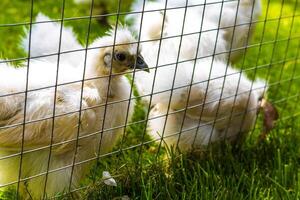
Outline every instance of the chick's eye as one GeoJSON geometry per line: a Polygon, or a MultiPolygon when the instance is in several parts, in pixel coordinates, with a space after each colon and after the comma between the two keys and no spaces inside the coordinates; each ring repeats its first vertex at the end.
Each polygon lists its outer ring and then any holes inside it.
{"type": "Polygon", "coordinates": [[[122,61],[120,62],[125,61],[126,57],[127,56],[123,53],[116,53],[115,56],[116,60],[120,61],[122,61]]]}

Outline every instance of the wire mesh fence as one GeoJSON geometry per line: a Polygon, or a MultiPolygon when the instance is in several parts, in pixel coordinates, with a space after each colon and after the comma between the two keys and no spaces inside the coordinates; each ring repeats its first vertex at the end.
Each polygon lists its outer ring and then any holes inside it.
{"type": "MultiPolygon", "coordinates": [[[[255,0],[192,0],[126,1],[122,0],[108,1],[97,0],[79,1],[62,0],[53,2],[31,0],[27,1],[4,1],[2,19],[0,23],[1,50],[0,73],[0,190],[11,198],[20,199],[73,198],[101,199],[101,193],[90,192],[94,187],[103,188],[107,185],[116,186],[116,181],[105,171],[110,171],[114,177],[124,178],[122,184],[133,187],[144,181],[141,177],[134,182],[128,182],[126,177],[147,170],[166,159],[166,154],[171,158],[174,152],[204,155],[212,146],[227,142],[237,147],[246,142],[267,140],[267,133],[294,134],[299,128],[299,87],[300,12],[298,0],[259,1],[255,0]]],[[[117,194],[123,194],[122,188],[117,194]]]]}

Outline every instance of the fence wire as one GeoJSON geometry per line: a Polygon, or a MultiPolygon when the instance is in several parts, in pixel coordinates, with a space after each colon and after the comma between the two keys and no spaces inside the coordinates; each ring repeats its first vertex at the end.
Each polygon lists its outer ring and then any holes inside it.
{"type": "MultiPolygon", "coordinates": [[[[35,21],[40,2],[33,0],[28,1],[29,15],[25,21],[9,22],[0,24],[0,31],[16,29],[19,34],[24,27],[28,29],[28,47],[26,56],[10,57],[0,60],[0,73],[2,65],[21,65],[27,67],[25,87],[25,91],[13,91],[8,93],[0,89],[0,100],[22,96],[24,101],[17,112],[22,112],[20,119],[10,122],[8,118],[0,117],[0,135],[6,131],[21,128],[21,143],[14,147],[8,147],[0,143],[0,171],[2,165],[13,160],[18,160],[19,167],[15,167],[15,174],[3,182],[1,179],[6,172],[0,172],[0,189],[15,188],[17,198],[41,199],[55,198],[51,192],[51,182],[54,176],[65,176],[69,184],[56,195],[72,194],[74,199],[79,198],[78,193],[87,189],[88,185],[80,184],[74,181],[74,177],[78,170],[92,164],[97,166],[103,159],[116,156],[117,160],[116,166],[125,166],[126,155],[135,150],[134,161],[137,169],[141,171],[146,167],[143,156],[149,146],[156,149],[151,153],[157,163],[162,159],[161,155],[167,151],[166,145],[169,138],[177,138],[174,149],[180,149],[183,134],[190,134],[191,139],[190,147],[192,151],[197,150],[196,140],[202,130],[206,127],[211,126],[208,139],[202,150],[207,150],[215,141],[214,132],[218,125],[227,120],[229,124],[221,131],[224,135],[220,137],[223,142],[230,140],[231,122],[239,117],[243,119],[238,124],[237,139],[244,137],[243,127],[249,113],[256,112],[256,108],[249,108],[252,94],[256,91],[263,90],[265,94],[272,90],[269,100],[278,108],[280,115],[278,129],[288,131],[287,121],[299,118],[298,104],[300,93],[294,89],[300,81],[299,66],[300,33],[295,29],[299,24],[300,14],[297,0],[295,2],[292,13],[284,14],[284,6],[288,0],[281,0],[279,16],[269,16],[271,0],[262,1],[263,7],[263,14],[259,19],[253,18],[255,4],[258,0],[250,1],[251,15],[247,22],[238,24],[238,17],[243,14],[241,10],[236,9],[232,26],[222,26],[223,8],[229,3],[236,3],[237,8],[244,0],[199,1],[198,4],[191,4],[189,0],[184,1],[184,5],[170,7],[171,0],[160,1],[163,8],[159,9],[146,9],[148,0],[139,1],[141,10],[135,10],[128,7],[128,2],[121,0],[106,2],[115,6],[110,13],[97,13],[98,0],[87,1],[84,8],[89,8],[84,16],[70,16],[68,9],[71,2],[65,0],[57,1],[60,16],[47,21],[35,21]],[[144,94],[140,93],[136,82],[137,70],[117,74],[113,73],[114,55],[110,59],[109,75],[86,77],[86,68],[89,63],[88,56],[90,51],[111,48],[113,53],[121,45],[117,44],[118,30],[124,28],[122,24],[127,24],[131,27],[132,22],[125,20],[125,16],[136,16],[139,20],[139,26],[135,32],[136,41],[122,43],[122,45],[136,45],[135,55],[139,54],[139,47],[143,48],[141,54],[146,51],[153,51],[154,56],[153,65],[149,65],[149,71],[153,70],[153,82],[148,83],[151,87],[150,94],[144,94]],[[44,55],[31,55],[33,37],[32,32],[36,26],[53,23],[60,24],[58,50],[44,55]],[[31,65],[35,60],[46,59],[56,56],[56,75],[54,84],[37,87],[30,87],[30,73],[31,65]],[[67,82],[59,82],[59,72],[62,66],[62,56],[74,53],[84,53],[82,77],[78,80],[74,80],[67,82]],[[53,89],[53,99],[51,115],[46,115],[36,118],[29,116],[30,94],[46,91],[53,89]],[[64,26],[81,21],[88,20],[85,26],[86,30],[82,30],[81,36],[85,35],[82,49],[69,49],[62,48],[63,40],[69,39],[63,36],[64,26]],[[77,85],[81,85],[76,89],[80,94],[79,108],[72,111],[57,112],[59,88],[77,85]],[[98,105],[84,106],[84,93],[85,85],[96,80],[108,80],[104,102],[98,105]],[[26,130],[43,121],[51,124],[51,134],[46,143],[41,144],[34,148],[26,148],[26,130]],[[157,39],[142,39],[142,29],[150,25],[145,24],[144,15],[156,12],[161,13],[160,32],[157,39]],[[112,79],[121,75],[126,76],[130,86],[128,99],[109,100],[112,79]],[[112,45],[90,46],[99,28],[108,31],[109,27],[96,23],[97,19],[105,19],[110,21],[114,28],[112,32],[113,40],[112,45]],[[76,133],[74,137],[55,140],[56,126],[63,126],[67,129],[69,124],[59,124],[57,119],[77,115],[76,133]],[[183,10],[182,25],[179,35],[165,35],[168,11],[183,10]],[[82,134],[82,121],[84,113],[94,110],[102,110],[101,121],[95,131],[82,134]],[[68,145],[74,145],[71,162],[53,169],[56,148],[61,148],[68,145]],[[113,106],[126,103],[126,109],[121,111],[125,116],[123,125],[107,127],[107,117],[113,106]],[[179,38],[178,49],[175,56],[175,61],[161,64],[162,48],[165,41],[174,41],[179,38]],[[175,66],[174,71],[167,79],[172,79],[171,88],[155,91],[158,70],[175,66]],[[198,7],[202,9],[201,20],[194,20],[200,24],[198,31],[185,32],[188,9],[198,7]],[[216,9],[217,28],[204,29],[206,7],[215,5],[220,6],[220,10],[216,9]],[[246,108],[236,113],[234,105],[229,110],[225,116],[221,116],[222,102],[231,101],[235,106],[240,96],[247,96],[246,108]],[[192,58],[181,58],[182,49],[187,37],[197,35],[195,53],[192,58]],[[116,145],[109,152],[103,152],[104,135],[109,134],[120,129],[122,133],[116,145]],[[153,97],[168,93],[168,98],[165,111],[151,118],[151,111],[156,106],[153,97]],[[200,60],[211,59],[207,80],[195,80],[197,65],[200,60]],[[187,63],[191,63],[192,71],[187,84],[176,85],[178,69],[187,63]],[[212,52],[205,55],[198,55],[203,42],[201,38],[205,33],[213,35],[216,30],[212,52]],[[45,169],[41,168],[38,173],[31,173],[27,166],[41,164],[37,163],[31,157],[45,151],[49,152],[46,159],[38,160],[44,162],[45,169]],[[92,156],[82,157],[78,156],[85,147],[79,144],[84,140],[89,140],[92,146],[92,140],[96,140],[96,149],[92,156]],[[233,30],[227,50],[219,51],[218,47],[220,34],[229,29],[233,30]],[[193,88],[202,84],[206,85],[203,100],[190,105],[193,88]],[[153,120],[163,120],[160,138],[149,137],[148,133],[153,120]],[[224,91],[228,78],[238,75],[237,84],[234,94],[225,96],[224,91]],[[238,28],[247,27],[245,38],[246,43],[241,47],[233,47],[238,28]],[[178,90],[186,90],[186,99],[183,107],[177,108],[173,107],[174,96],[178,90]],[[222,80],[219,96],[212,100],[207,97],[210,89],[216,80],[222,80]],[[226,66],[224,75],[214,76],[213,71],[221,56],[227,57],[222,61],[226,66]],[[42,196],[35,196],[31,192],[30,184],[38,179],[42,196]],[[241,92],[239,90],[246,74],[251,78],[251,87],[241,92]],[[177,119],[179,129],[165,135],[167,128],[172,122],[173,117],[177,119]],[[211,111],[210,119],[206,120],[203,116],[207,105],[216,105],[215,112],[211,111]],[[288,19],[290,24],[287,37],[281,35],[282,23],[288,19]],[[267,84],[261,87],[254,87],[254,80],[260,78],[267,84]],[[149,43],[157,43],[159,49],[145,49],[143,45],[149,43]],[[233,63],[230,56],[242,51],[239,61],[233,63]],[[266,40],[266,35],[270,35],[270,23],[275,34],[272,40],[266,40]],[[199,114],[194,120],[189,113],[193,110],[200,109],[199,114]],[[185,127],[189,120],[197,121],[196,125],[185,127]],[[277,50],[284,45],[282,55],[278,57],[277,50]],[[270,51],[270,58],[262,58],[266,51],[270,51]],[[272,74],[272,70],[280,71],[276,77],[272,74]],[[131,117],[131,109],[135,105],[135,113],[131,117]],[[143,104],[143,100],[149,98],[147,104],[143,104]],[[127,134],[136,131],[134,137],[127,134]],[[231,74],[231,68],[237,69],[231,74]],[[251,39],[251,34],[257,38],[251,39]],[[294,105],[288,103],[294,101],[294,105]]],[[[262,117],[257,117],[248,132],[250,138],[256,137],[262,128],[260,121],[262,117]]],[[[134,66],[138,65],[137,57],[134,61],[134,66]]],[[[4,105],[0,105],[0,109],[5,109],[4,105]]],[[[72,5],[80,7],[81,3],[72,5]]]]}

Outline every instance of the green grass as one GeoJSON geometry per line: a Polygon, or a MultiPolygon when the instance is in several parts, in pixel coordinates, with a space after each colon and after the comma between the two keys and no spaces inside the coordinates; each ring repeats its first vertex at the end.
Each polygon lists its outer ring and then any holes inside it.
{"type": "MultiPolygon", "coordinates": [[[[299,104],[300,64],[298,48],[300,44],[300,15],[300,5],[295,9],[296,0],[285,0],[282,7],[282,0],[271,0],[267,11],[267,0],[263,0],[263,14],[250,42],[251,47],[247,49],[244,57],[235,64],[238,68],[246,70],[250,78],[260,77],[268,80],[270,84],[268,95],[269,100],[274,102],[280,113],[280,119],[275,128],[264,142],[257,143],[257,136],[260,132],[261,123],[259,119],[254,131],[240,148],[236,148],[226,145],[222,145],[207,153],[201,158],[171,152],[170,158],[166,159],[166,152],[163,148],[158,151],[158,145],[152,143],[136,147],[108,157],[102,158],[82,184],[89,186],[81,192],[88,199],[121,199],[125,194],[132,199],[261,199],[300,199],[300,150],[299,146],[300,138],[300,108],[299,104]],[[115,178],[118,183],[118,187],[111,187],[104,184],[101,179],[103,170],[109,171],[115,178]],[[288,16],[297,15],[294,19],[288,16]]],[[[2,0],[0,24],[8,24],[24,22],[30,22],[30,1],[12,0],[2,0]]],[[[24,26],[14,26],[6,27],[0,26],[0,55],[5,58],[13,58],[26,57],[23,51],[18,47],[17,42],[24,26]]],[[[129,126],[123,141],[116,148],[125,148],[151,139],[145,134],[145,123],[129,126]]],[[[59,19],[61,15],[61,4],[57,1],[36,1],[34,8],[34,15],[41,11],[53,18],[59,19]]],[[[65,7],[65,17],[89,16],[89,5],[75,5],[72,1],[67,0],[65,7]]],[[[81,43],[85,43],[88,19],[64,22],[73,27],[76,32],[81,43]]],[[[102,0],[94,11],[95,14],[106,12],[113,13],[117,11],[116,1],[102,0]],[[103,10],[103,5],[107,6],[103,10]]],[[[100,26],[97,20],[92,20],[91,42],[95,37],[102,35],[107,28],[107,24],[100,26]]],[[[146,111],[138,101],[133,121],[143,120],[146,116],[146,111]]],[[[0,199],[13,199],[15,194],[12,189],[1,193],[0,199]]],[[[132,0],[123,5],[121,11],[127,11],[132,0]]],[[[113,25],[115,19],[111,17],[105,21],[113,25]]]]}

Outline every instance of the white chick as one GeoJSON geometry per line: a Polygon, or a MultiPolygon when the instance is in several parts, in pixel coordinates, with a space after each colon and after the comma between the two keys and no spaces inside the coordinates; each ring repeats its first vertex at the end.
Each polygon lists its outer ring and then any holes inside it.
{"type": "MultiPolygon", "coordinates": [[[[128,110],[131,86],[128,81],[123,75],[125,71],[136,68],[146,70],[147,66],[138,52],[136,44],[128,44],[136,41],[127,29],[118,29],[115,41],[116,47],[111,47],[114,43],[114,35],[112,31],[109,36],[103,37],[95,41],[92,46],[96,48],[88,51],[85,75],[83,73],[83,69],[74,67],[65,63],[61,63],[58,72],[58,84],[55,96],[56,70],[56,63],[34,60],[29,62],[29,70],[26,63],[20,68],[14,68],[1,60],[0,69],[0,186],[16,185],[20,177],[22,194],[26,196],[28,190],[32,198],[39,199],[43,197],[50,150],[50,145],[52,144],[46,190],[47,197],[52,197],[60,192],[67,192],[71,182],[71,190],[78,187],[79,182],[89,170],[93,161],[98,155],[99,144],[101,140],[100,155],[109,152],[122,134],[128,112],[128,120],[130,120],[133,110],[133,106],[128,110]],[[19,176],[20,158],[20,150],[23,150],[21,174],[19,176]],[[84,82],[81,102],[81,81],[84,76],[84,82]],[[28,69],[28,92],[26,92],[26,77],[28,69]],[[72,179],[71,177],[74,155],[75,163],[72,179]],[[113,76],[109,78],[110,70],[113,76]],[[102,126],[104,118],[104,126],[102,126]]],[[[135,101],[131,101],[132,106],[135,101]]]]}
{"type": "MultiPolygon", "coordinates": [[[[163,139],[167,145],[176,147],[178,141],[178,146],[181,151],[189,151],[193,149],[200,149],[211,143],[225,139],[229,141],[235,141],[250,131],[253,126],[257,116],[257,112],[260,107],[260,101],[264,93],[266,83],[260,80],[253,82],[248,79],[243,72],[239,72],[229,67],[226,71],[226,64],[219,61],[212,62],[208,59],[197,61],[195,68],[194,77],[191,81],[193,70],[193,63],[184,63],[178,66],[171,102],[169,92],[160,93],[160,101],[150,112],[149,123],[150,135],[159,141],[163,139]],[[170,108],[169,113],[166,112],[170,101],[170,108]],[[188,85],[192,83],[191,87],[188,85]]],[[[161,88],[161,82],[157,82],[154,87],[155,92],[161,92],[156,88],[161,88]]],[[[171,83],[165,84],[164,90],[172,89],[171,83]]]]}

